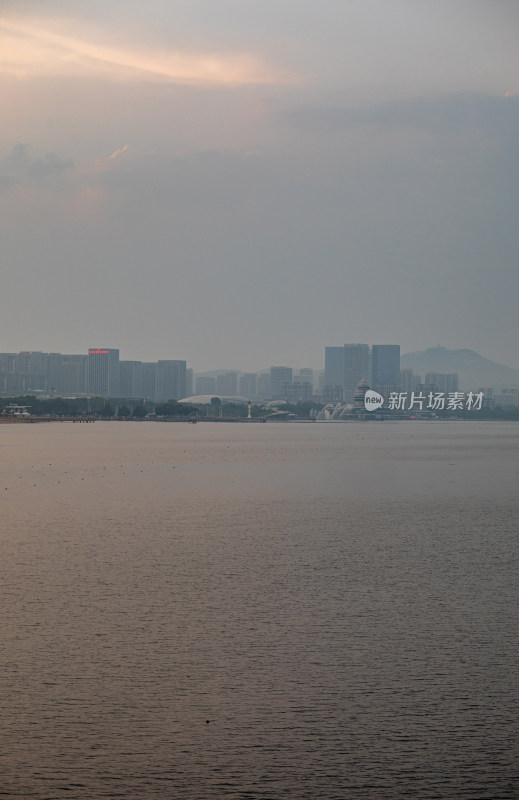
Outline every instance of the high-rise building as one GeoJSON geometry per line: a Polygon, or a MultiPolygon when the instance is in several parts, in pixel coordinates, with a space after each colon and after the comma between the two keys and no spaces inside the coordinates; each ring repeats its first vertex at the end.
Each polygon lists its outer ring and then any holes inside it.
{"type": "Polygon", "coordinates": [[[292,368],[283,366],[272,366],[270,370],[271,388],[271,395],[274,400],[283,398],[283,392],[282,388],[283,384],[292,384],[292,368]]]}
{"type": "Polygon", "coordinates": [[[272,398],[272,390],[271,379],[270,374],[266,373],[259,373],[257,380],[257,398],[264,400],[272,398]]]}
{"type": "MultiPolygon", "coordinates": [[[[493,395],[493,402],[495,406],[502,407],[515,407],[519,406],[519,392],[513,387],[511,387],[493,395]]],[[[484,399],[487,399],[486,395],[484,399]]]]}
{"type": "Polygon", "coordinates": [[[216,395],[216,379],[211,376],[200,376],[196,378],[195,385],[195,390],[197,395],[202,395],[209,394],[216,395]]]}
{"type": "Polygon", "coordinates": [[[135,399],[144,397],[143,388],[143,366],[141,361],[120,361],[120,386],[119,388],[120,396],[124,398],[131,398],[135,399]]]}
{"type": "Polygon", "coordinates": [[[2,394],[9,396],[21,395],[26,393],[26,376],[19,373],[7,372],[2,374],[1,388],[2,394]]]}
{"type": "Polygon", "coordinates": [[[325,386],[331,386],[344,385],[344,346],[327,346],[325,349],[325,386]]]}
{"type": "Polygon", "coordinates": [[[414,374],[413,369],[409,368],[400,371],[400,384],[402,392],[409,392],[417,390],[417,386],[421,384],[421,376],[414,374]]]}
{"type": "Polygon", "coordinates": [[[301,402],[306,402],[310,400],[313,392],[313,387],[311,383],[295,379],[292,383],[287,384],[283,383],[281,388],[282,394],[282,399],[286,400],[287,402],[295,404],[301,402]]]}
{"type": "Polygon", "coordinates": [[[371,370],[369,344],[344,344],[344,391],[343,398],[346,403],[354,403],[355,390],[361,380],[371,383],[371,370]]]}
{"type": "Polygon", "coordinates": [[[298,373],[293,378],[293,382],[310,383],[313,391],[314,381],[314,370],[310,368],[301,368],[298,373]]]}
{"type": "Polygon", "coordinates": [[[217,394],[224,396],[235,396],[238,392],[238,374],[235,372],[227,372],[218,375],[216,380],[217,394]]]}
{"type": "Polygon", "coordinates": [[[54,394],[82,394],[87,392],[88,380],[88,355],[66,355],[53,353],[48,355],[48,374],[47,389],[54,394]]]}
{"type": "Polygon", "coordinates": [[[189,397],[193,395],[194,379],[194,373],[192,368],[186,368],[186,397],[189,397]]]}
{"type": "Polygon", "coordinates": [[[88,391],[91,395],[95,395],[103,397],[119,397],[119,350],[111,348],[91,348],[88,352],[88,391]]]}
{"type": "Polygon", "coordinates": [[[425,384],[432,384],[437,387],[437,391],[446,393],[458,391],[459,385],[458,373],[431,373],[426,373],[425,380],[425,384]]]}
{"type": "Polygon", "coordinates": [[[142,362],[142,395],[143,399],[154,402],[156,397],[157,364],[153,362],[142,362]]]}
{"type": "Polygon", "coordinates": [[[17,353],[0,353],[0,372],[5,373],[11,373],[16,372],[16,367],[17,353]]]}
{"type": "Polygon", "coordinates": [[[328,386],[324,386],[320,391],[321,400],[324,404],[333,403],[343,403],[343,387],[341,386],[332,387],[328,386]]]}
{"type": "Polygon", "coordinates": [[[186,361],[180,360],[158,360],[157,364],[156,379],[156,401],[180,400],[186,397],[186,361]]]}
{"type": "Polygon", "coordinates": [[[332,396],[339,401],[343,399],[344,385],[345,352],[343,346],[329,346],[325,348],[325,377],[323,389],[323,394],[327,396],[332,396]]]}
{"type": "Polygon", "coordinates": [[[87,392],[87,375],[88,355],[66,355],[59,353],[45,353],[37,351],[23,351],[16,354],[0,353],[0,393],[16,394],[28,392],[46,392],[52,394],[78,394],[87,392]]]}
{"type": "Polygon", "coordinates": [[[25,375],[25,391],[41,391],[47,389],[48,361],[48,354],[37,351],[23,351],[18,354],[16,366],[16,371],[21,375],[25,375]]]}
{"type": "Polygon", "coordinates": [[[380,344],[374,344],[372,347],[372,372],[371,385],[376,388],[376,386],[389,385],[399,386],[400,382],[400,345],[380,344]]]}
{"type": "Polygon", "coordinates": [[[239,382],[239,394],[249,399],[256,397],[257,391],[257,373],[246,373],[240,377],[239,382]]]}

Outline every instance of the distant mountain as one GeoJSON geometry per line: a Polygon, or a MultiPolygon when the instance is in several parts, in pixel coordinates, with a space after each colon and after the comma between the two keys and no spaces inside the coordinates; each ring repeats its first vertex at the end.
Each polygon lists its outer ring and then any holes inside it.
{"type": "Polygon", "coordinates": [[[483,387],[491,387],[498,390],[510,386],[519,386],[519,370],[514,369],[497,363],[480,355],[474,351],[469,349],[453,350],[438,346],[424,351],[405,354],[401,358],[401,369],[411,368],[425,380],[426,373],[432,372],[448,373],[453,371],[459,374],[460,390],[468,390],[483,387]]]}

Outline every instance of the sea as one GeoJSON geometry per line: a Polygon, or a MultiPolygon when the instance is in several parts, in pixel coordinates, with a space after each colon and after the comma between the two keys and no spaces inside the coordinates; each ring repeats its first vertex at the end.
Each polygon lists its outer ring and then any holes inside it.
{"type": "Polygon", "coordinates": [[[185,800],[515,800],[519,797],[519,645],[518,641],[519,423],[484,421],[428,421],[321,423],[176,423],[112,421],[92,424],[48,423],[0,425],[0,799],[5,800],[162,800],[170,797],[185,800]]]}

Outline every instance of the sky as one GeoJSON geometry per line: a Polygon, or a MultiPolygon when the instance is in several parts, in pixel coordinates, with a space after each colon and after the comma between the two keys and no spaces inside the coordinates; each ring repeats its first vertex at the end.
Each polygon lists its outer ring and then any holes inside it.
{"type": "Polygon", "coordinates": [[[222,368],[255,371],[274,365],[323,368],[325,346],[356,342],[401,344],[403,353],[437,345],[470,349],[519,369],[519,224],[519,4],[512,0],[148,0],[144,3],[131,0],[0,0],[0,234],[1,240],[0,351],[38,350],[82,354],[90,347],[119,347],[122,359],[184,359],[197,371],[222,368]]]}

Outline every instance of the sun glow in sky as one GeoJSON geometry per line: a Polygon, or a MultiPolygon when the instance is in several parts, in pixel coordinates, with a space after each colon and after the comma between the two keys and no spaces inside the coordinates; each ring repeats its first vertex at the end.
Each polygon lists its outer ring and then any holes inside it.
{"type": "Polygon", "coordinates": [[[60,31],[68,25],[56,24],[54,30],[49,29],[44,22],[34,21],[30,24],[0,20],[0,30],[2,37],[1,71],[20,78],[49,76],[53,75],[99,77],[114,80],[161,80],[176,83],[198,84],[235,85],[278,82],[282,79],[281,74],[268,66],[258,57],[248,53],[189,52],[171,51],[150,51],[118,47],[80,38],[60,31]]]}

